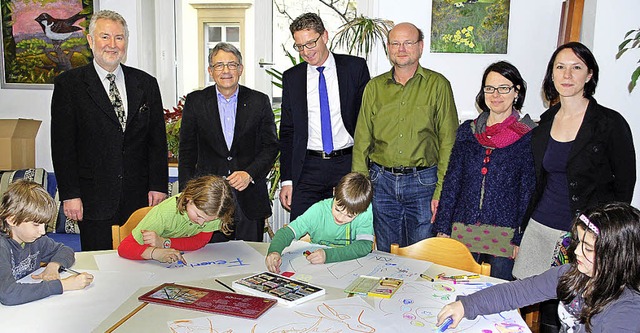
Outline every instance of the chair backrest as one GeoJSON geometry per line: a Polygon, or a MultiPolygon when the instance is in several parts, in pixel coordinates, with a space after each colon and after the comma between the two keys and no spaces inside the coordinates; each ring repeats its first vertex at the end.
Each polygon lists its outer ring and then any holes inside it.
{"type": "Polygon", "coordinates": [[[416,259],[425,260],[437,264],[489,276],[491,268],[489,263],[485,263],[479,264],[475,261],[468,248],[462,243],[454,239],[441,237],[432,237],[413,244],[406,247],[400,248],[398,244],[391,244],[391,253],[416,259]]]}
{"type": "Polygon", "coordinates": [[[144,217],[153,207],[143,207],[133,212],[126,222],[122,226],[116,225],[112,225],[112,246],[114,250],[117,249],[121,241],[129,235],[130,235],[132,231],[144,217]]]}

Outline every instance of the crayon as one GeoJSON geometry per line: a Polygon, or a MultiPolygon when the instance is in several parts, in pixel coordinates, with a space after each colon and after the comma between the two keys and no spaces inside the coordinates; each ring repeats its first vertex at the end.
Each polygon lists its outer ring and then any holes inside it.
{"type": "Polygon", "coordinates": [[[420,274],[420,277],[424,279],[431,281],[429,282],[433,282],[435,281],[434,278],[433,278],[429,276],[424,274],[420,274]]]}
{"type": "Polygon", "coordinates": [[[456,279],[475,279],[480,278],[480,275],[458,275],[456,276],[451,276],[451,278],[456,279]]]}
{"type": "Polygon", "coordinates": [[[450,317],[449,317],[443,322],[444,323],[437,328],[437,332],[445,332],[448,328],[453,322],[453,319],[450,317]]]}

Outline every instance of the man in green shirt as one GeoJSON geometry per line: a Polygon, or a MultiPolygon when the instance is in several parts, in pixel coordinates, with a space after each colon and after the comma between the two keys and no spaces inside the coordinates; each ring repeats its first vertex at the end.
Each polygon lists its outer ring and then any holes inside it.
{"type": "Polygon", "coordinates": [[[373,210],[377,249],[389,252],[391,243],[397,243],[403,247],[432,236],[431,229],[432,213],[435,214],[442,184],[458,125],[457,113],[449,81],[442,75],[422,67],[419,62],[424,47],[423,32],[411,23],[400,23],[389,32],[388,41],[389,58],[393,66],[392,70],[371,80],[366,86],[362,104],[355,131],[352,170],[361,173],[369,172],[374,189],[373,210]]]}

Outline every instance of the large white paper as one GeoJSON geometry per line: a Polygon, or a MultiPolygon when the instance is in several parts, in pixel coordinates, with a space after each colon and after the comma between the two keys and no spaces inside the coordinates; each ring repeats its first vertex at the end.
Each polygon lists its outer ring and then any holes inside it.
{"type": "Polygon", "coordinates": [[[278,305],[269,310],[257,320],[244,319],[219,315],[190,319],[169,321],[168,325],[171,332],[176,333],[246,332],[259,333],[293,332],[386,332],[377,329],[375,314],[373,307],[358,297],[344,299],[321,301],[314,301],[291,308],[278,305]]]}
{"type": "MultiPolygon", "coordinates": [[[[465,285],[440,282],[406,282],[391,299],[375,298],[375,305],[379,320],[385,328],[384,332],[430,332],[435,328],[437,315],[444,305],[455,301],[457,295],[467,295],[491,285],[491,283],[481,283],[465,285]]],[[[485,316],[480,316],[473,320],[463,319],[454,332],[509,332],[514,333],[531,331],[516,310],[485,316]]]]}
{"type": "MultiPolygon", "coordinates": [[[[436,316],[442,307],[454,299],[456,295],[469,293],[487,286],[460,286],[440,283],[408,282],[390,299],[376,298],[373,307],[358,296],[335,300],[313,301],[291,308],[277,306],[269,310],[257,320],[242,319],[228,316],[218,315],[198,318],[169,321],[168,325],[171,332],[178,333],[243,332],[261,333],[290,332],[399,332],[407,333],[416,332],[437,332],[436,316]]],[[[531,332],[515,310],[489,316],[482,316],[472,321],[464,319],[453,332],[531,332]]]]}
{"type": "MultiPolygon", "coordinates": [[[[0,305],[0,311],[3,320],[0,326],[2,332],[49,332],[53,333],[90,332],[104,320],[147,281],[151,277],[152,273],[142,272],[86,271],[94,276],[93,284],[82,290],[70,291],[65,292],[61,295],[54,295],[47,298],[16,306],[6,306],[0,305]]],[[[28,283],[38,282],[26,276],[21,282],[28,283]]],[[[63,273],[60,277],[67,277],[69,273],[63,273]]]]}
{"type": "Polygon", "coordinates": [[[266,270],[264,262],[264,256],[243,241],[230,241],[222,243],[208,244],[201,249],[195,251],[187,252],[183,255],[188,264],[176,263],[171,264],[158,262],[154,260],[131,260],[119,257],[117,253],[98,255],[94,257],[100,270],[145,271],[153,273],[153,277],[148,282],[148,287],[166,282],[179,282],[197,280],[217,276],[254,273],[266,270]]]}
{"type": "Polygon", "coordinates": [[[414,280],[432,265],[428,262],[397,256],[386,253],[375,251],[362,258],[341,262],[326,264],[310,264],[303,254],[305,250],[313,251],[320,247],[320,245],[297,241],[293,243],[283,251],[281,271],[294,273],[293,278],[319,285],[334,287],[344,289],[356,278],[361,275],[365,275],[381,277],[390,277],[410,280],[414,280]]]}

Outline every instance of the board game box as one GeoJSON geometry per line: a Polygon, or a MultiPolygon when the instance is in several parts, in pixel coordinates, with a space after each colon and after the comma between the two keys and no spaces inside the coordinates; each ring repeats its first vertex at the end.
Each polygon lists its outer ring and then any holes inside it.
{"type": "Polygon", "coordinates": [[[194,310],[254,319],[259,317],[278,302],[272,299],[239,294],[202,288],[180,285],[172,283],[165,283],[139,297],[140,301],[165,305],[194,310]]]}
{"type": "Polygon", "coordinates": [[[295,305],[316,298],[325,294],[325,289],[310,284],[269,272],[263,272],[233,282],[233,287],[237,290],[241,290],[259,296],[275,299],[280,303],[289,306],[295,305]]]}
{"type": "Polygon", "coordinates": [[[383,278],[362,275],[356,279],[343,291],[347,293],[377,297],[389,298],[398,290],[403,283],[403,279],[389,278],[387,277],[383,278]]]}

